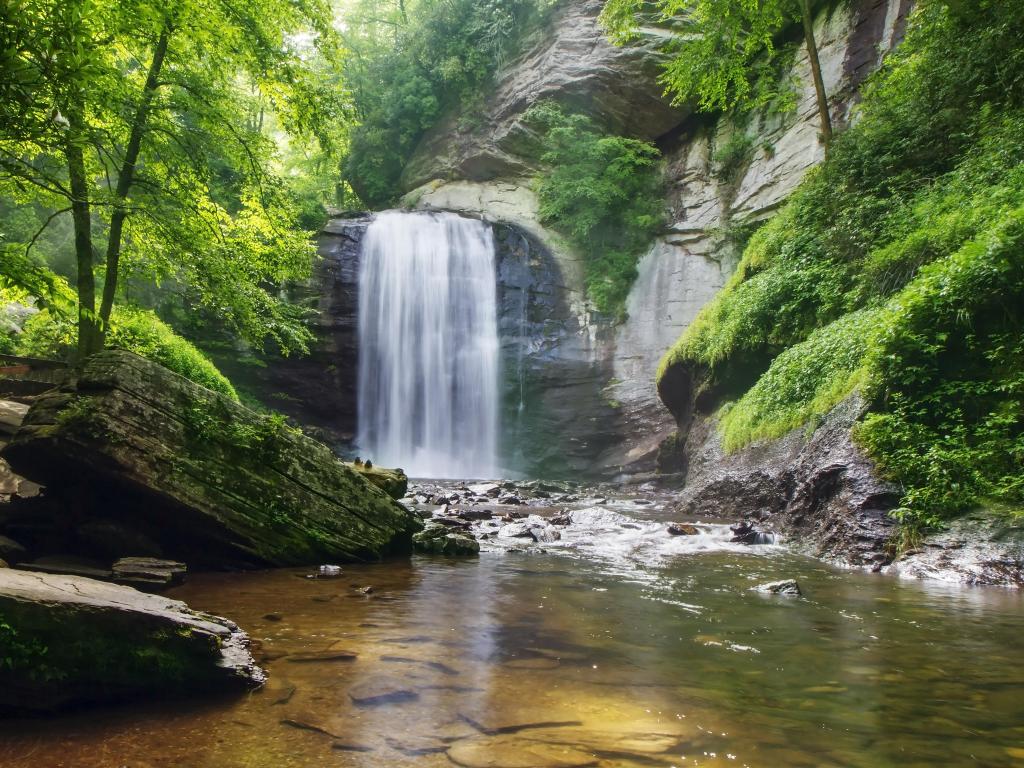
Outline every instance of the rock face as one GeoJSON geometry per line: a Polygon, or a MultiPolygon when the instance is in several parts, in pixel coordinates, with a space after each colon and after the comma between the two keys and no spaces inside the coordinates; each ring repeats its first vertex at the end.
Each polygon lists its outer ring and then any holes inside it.
{"type": "Polygon", "coordinates": [[[434,127],[421,144],[403,173],[403,185],[409,190],[435,178],[457,178],[479,181],[517,176],[531,170],[531,161],[522,153],[532,134],[521,122],[522,115],[534,102],[552,100],[571,110],[585,112],[614,132],[653,140],[678,124],[686,113],[670,106],[657,82],[662,56],[656,51],[657,33],[645,36],[639,43],[617,49],[605,38],[596,20],[604,4],[599,0],[578,0],[559,4],[538,40],[500,72],[493,92],[486,101],[471,130],[460,129],[459,115],[451,115],[434,127]]]}
{"type": "Polygon", "coordinates": [[[310,328],[315,338],[307,355],[255,357],[212,347],[207,349],[218,366],[241,391],[252,393],[265,405],[313,428],[317,437],[344,452],[351,444],[357,429],[356,390],[358,363],[358,315],[355,310],[358,296],[359,253],[363,236],[372,217],[358,213],[327,221],[318,241],[320,257],[309,281],[289,288],[289,301],[311,311],[310,328]]]}
{"type": "MultiPolygon", "coordinates": [[[[742,233],[771,215],[822,157],[814,93],[806,53],[798,53],[793,70],[798,108],[792,116],[757,115],[749,122],[741,160],[728,173],[715,158],[742,131],[727,121],[694,120],[686,109],[671,107],[657,82],[662,58],[657,49],[667,32],[651,27],[636,44],[617,49],[606,40],[597,22],[600,0],[559,3],[546,27],[502,71],[471,129],[456,113],[441,121],[425,138],[404,172],[405,204],[409,208],[451,210],[493,221],[498,245],[500,324],[504,370],[504,423],[507,469],[545,477],[654,470],[660,443],[674,430],[673,418],[663,407],[653,380],[658,361],[733,272],[742,233]],[[654,140],[664,154],[667,226],[641,259],[623,324],[594,312],[586,300],[582,266],[588,254],[574,251],[541,224],[532,179],[539,169],[535,139],[522,122],[524,112],[545,98],[590,115],[604,131],[654,140]]],[[[271,361],[267,366],[236,370],[229,358],[216,361],[244,389],[249,378],[268,404],[316,427],[337,445],[347,445],[355,431],[359,251],[367,216],[332,218],[319,237],[322,260],[310,284],[296,290],[295,299],[317,310],[316,341],[310,358],[271,361]]],[[[816,26],[824,75],[836,124],[846,121],[863,82],[901,37],[910,0],[857,0],[820,13],[816,26]]]]}
{"type": "Polygon", "coordinates": [[[66,494],[56,506],[73,521],[107,517],[157,543],[165,556],[197,565],[289,565],[348,560],[376,560],[388,554],[410,552],[412,534],[420,528],[419,521],[389,496],[338,460],[327,447],[128,352],[113,350],[92,356],[71,384],[37,399],[4,456],[15,470],[66,494]]]}
{"type": "Polygon", "coordinates": [[[779,440],[752,446],[729,455],[723,453],[712,418],[695,421],[687,439],[676,447],[686,458],[685,483],[675,509],[681,517],[702,515],[747,519],[783,533],[791,543],[805,548],[813,555],[838,562],[881,567],[891,559],[887,552],[896,524],[888,515],[898,499],[897,489],[877,477],[870,462],[851,441],[850,428],[864,406],[853,397],[834,409],[809,438],[799,429],[779,440]]]}
{"type": "MultiPolygon", "coordinates": [[[[585,422],[596,418],[611,440],[585,440],[588,470],[598,473],[654,469],[659,445],[674,427],[660,400],[653,381],[659,359],[733,273],[741,233],[771,215],[822,157],[813,87],[806,52],[799,52],[793,70],[798,108],[792,116],[756,116],[739,143],[746,147],[734,170],[723,169],[715,156],[743,132],[725,120],[714,123],[690,119],[687,111],[668,107],[656,82],[660,59],[655,47],[665,32],[649,27],[638,46],[611,48],[596,23],[601,3],[584,1],[560,5],[545,33],[502,73],[493,95],[486,100],[479,128],[459,130],[455,115],[428,135],[405,172],[406,205],[461,211],[517,226],[548,249],[561,277],[553,283],[575,320],[558,318],[575,336],[574,355],[587,361],[591,401],[574,392],[585,422]],[[638,264],[638,276],[627,303],[627,320],[619,325],[590,311],[585,300],[581,265],[587,254],[575,253],[539,223],[537,200],[529,185],[539,166],[521,117],[530,106],[545,97],[590,114],[603,129],[656,141],[665,159],[667,226],[638,264]]],[[[864,80],[900,39],[910,4],[909,0],[857,0],[820,14],[815,25],[825,82],[836,124],[846,121],[864,80]]]]}
{"type": "Polygon", "coordinates": [[[261,684],[264,678],[250,654],[247,636],[229,620],[192,611],[184,603],[81,577],[43,574],[0,569],[0,657],[6,662],[0,666],[0,712],[44,711],[71,705],[149,695],[162,697],[203,692],[238,691],[261,684]]]}

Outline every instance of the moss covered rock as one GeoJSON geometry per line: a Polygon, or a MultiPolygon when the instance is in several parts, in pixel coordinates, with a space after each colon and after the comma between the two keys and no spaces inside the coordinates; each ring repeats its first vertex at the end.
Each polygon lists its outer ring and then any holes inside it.
{"type": "Polygon", "coordinates": [[[79,515],[119,518],[158,542],[166,556],[200,565],[293,565],[325,562],[377,560],[388,554],[411,552],[411,536],[422,526],[418,519],[371,482],[336,458],[330,449],[287,426],[282,419],[263,416],[136,355],[112,349],[91,357],[68,385],[37,400],[19,431],[3,453],[9,464],[23,475],[47,485],[50,493],[65,493],[79,515]]]}
{"type": "Polygon", "coordinates": [[[262,684],[263,675],[250,655],[247,636],[231,621],[190,610],[184,603],[85,578],[4,569],[0,571],[0,667],[0,711],[17,712],[49,710],[70,705],[135,697],[150,694],[163,696],[207,692],[239,691],[262,684]]]}

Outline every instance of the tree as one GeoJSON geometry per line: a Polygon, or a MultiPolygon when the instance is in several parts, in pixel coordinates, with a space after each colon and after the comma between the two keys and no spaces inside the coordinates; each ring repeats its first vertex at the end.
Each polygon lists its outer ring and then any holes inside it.
{"type": "MultiPolygon", "coordinates": [[[[345,110],[340,86],[326,87],[310,66],[309,48],[328,58],[339,55],[327,0],[177,0],[9,0],[0,21],[0,193],[18,203],[51,210],[42,230],[57,216],[72,215],[77,269],[78,351],[81,357],[100,350],[125,274],[156,282],[170,278],[188,287],[194,304],[214,311],[236,331],[253,340],[274,339],[283,351],[302,347],[305,338],[293,312],[265,289],[308,272],[314,254],[306,233],[295,227],[295,205],[283,180],[275,172],[277,143],[246,115],[273,109],[287,133],[330,141],[345,110]]],[[[33,237],[26,243],[5,243],[3,278],[30,274],[33,237]]]]}
{"type": "MultiPolygon", "coordinates": [[[[828,151],[833,131],[814,33],[811,0],[655,0],[653,4],[662,22],[669,22],[680,31],[669,43],[670,56],[661,79],[676,104],[694,102],[701,111],[747,110],[764,106],[774,93],[767,83],[774,77],[772,66],[778,54],[776,42],[781,32],[793,22],[801,21],[815,89],[823,143],[828,151]]],[[[651,4],[643,0],[608,0],[600,19],[614,42],[623,44],[637,37],[651,4]]]]}

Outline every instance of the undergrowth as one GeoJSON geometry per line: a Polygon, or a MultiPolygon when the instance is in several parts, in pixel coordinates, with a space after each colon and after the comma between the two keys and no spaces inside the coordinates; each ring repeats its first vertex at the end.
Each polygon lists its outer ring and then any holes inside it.
{"type": "Polygon", "coordinates": [[[529,109],[524,118],[540,135],[540,158],[547,168],[537,182],[541,221],[565,236],[573,247],[583,254],[588,295],[599,311],[621,317],[630,288],[636,277],[636,263],[663,222],[659,165],[660,153],[654,145],[634,138],[605,134],[585,115],[568,113],[552,102],[542,102],[529,109]]]}
{"type": "Polygon", "coordinates": [[[931,528],[986,499],[1018,507],[1024,500],[1024,130],[1024,29],[1019,25],[1024,1],[1004,0],[967,5],[923,0],[914,12],[906,40],[869,84],[854,125],[836,138],[828,161],[810,173],[784,209],[750,239],[734,277],[663,359],[658,378],[671,366],[684,366],[703,378],[725,403],[720,415],[725,448],[734,450],[756,440],[775,437],[819,417],[858,387],[867,399],[869,411],[855,430],[855,438],[904,493],[896,515],[911,528],[931,528]]]}

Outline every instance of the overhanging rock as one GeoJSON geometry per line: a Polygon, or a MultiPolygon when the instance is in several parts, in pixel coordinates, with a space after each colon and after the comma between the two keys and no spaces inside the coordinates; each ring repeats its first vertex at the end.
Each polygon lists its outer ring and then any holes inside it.
{"type": "Polygon", "coordinates": [[[415,516],[342,462],[327,447],[272,418],[262,416],[132,353],[111,349],[91,357],[67,385],[38,399],[2,456],[20,473],[64,496],[64,505],[77,519],[94,515],[121,520],[159,542],[165,555],[199,565],[292,565],[342,561],[365,561],[411,551],[411,536],[422,526],[415,516]]]}

